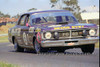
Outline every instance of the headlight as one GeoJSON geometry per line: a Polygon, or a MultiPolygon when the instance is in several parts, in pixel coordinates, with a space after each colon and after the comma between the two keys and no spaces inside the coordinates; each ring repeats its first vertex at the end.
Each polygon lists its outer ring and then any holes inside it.
{"type": "Polygon", "coordinates": [[[90,37],[91,36],[95,36],[96,32],[94,29],[93,29],[89,30],[90,37]]]}
{"type": "Polygon", "coordinates": [[[45,36],[46,39],[50,39],[52,36],[53,35],[49,32],[47,32],[46,31],[45,36]]]}

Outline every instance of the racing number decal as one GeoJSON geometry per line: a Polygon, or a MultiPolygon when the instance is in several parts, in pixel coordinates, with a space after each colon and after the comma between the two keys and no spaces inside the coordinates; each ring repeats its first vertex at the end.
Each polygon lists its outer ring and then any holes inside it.
{"type": "Polygon", "coordinates": [[[26,46],[27,44],[28,46],[28,42],[26,33],[24,31],[23,36],[23,40],[26,46]]]}

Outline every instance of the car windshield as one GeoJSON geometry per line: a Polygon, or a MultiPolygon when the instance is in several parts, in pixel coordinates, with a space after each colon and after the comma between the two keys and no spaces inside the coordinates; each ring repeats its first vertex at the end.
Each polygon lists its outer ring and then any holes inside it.
{"type": "Polygon", "coordinates": [[[69,22],[74,23],[78,22],[76,19],[71,13],[67,12],[51,12],[47,13],[33,14],[31,17],[31,21],[32,19],[31,23],[32,25],[34,24],[38,24],[45,23],[43,24],[48,23],[58,23],[69,22]]]}

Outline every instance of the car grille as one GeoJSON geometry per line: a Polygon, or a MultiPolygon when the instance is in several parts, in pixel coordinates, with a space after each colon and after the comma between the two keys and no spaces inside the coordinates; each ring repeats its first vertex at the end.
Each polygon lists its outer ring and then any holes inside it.
{"type": "Polygon", "coordinates": [[[68,32],[59,32],[59,37],[69,37],[70,36],[70,32],[66,31],[68,32]]]}
{"type": "MultiPolygon", "coordinates": [[[[83,34],[83,30],[69,30],[67,31],[61,31],[57,32],[59,33],[59,39],[68,38],[84,38],[83,34]]],[[[85,30],[88,32],[89,32],[89,30],[85,30]]],[[[53,35],[54,35],[54,34],[53,33],[53,35]]]]}
{"type": "Polygon", "coordinates": [[[83,37],[83,30],[78,31],[74,31],[70,30],[70,31],[59,32],[59,38],[72,38],[79,37],[83,37]]]}
{"type": "MultiPolygon", "coordinates": [[[[59,39],[63,39],[72,38],[84,38],[83,34],[83,30],[69,30],[65,31],[55,31],[59,33],[59,39]]],[[[52,38],[50,39],[54,39],[54,32],[50,32],[52,33],[52,38]]],[[[89,32],[89,30],[85,30],[88,32],[89,32]]],[[[87,34],[87,36],[88,36],[88,35],[87,34]]]]}

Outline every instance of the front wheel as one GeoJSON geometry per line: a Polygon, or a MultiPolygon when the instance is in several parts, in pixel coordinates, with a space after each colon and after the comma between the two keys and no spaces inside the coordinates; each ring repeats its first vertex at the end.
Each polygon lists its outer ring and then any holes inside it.
{"type": "Polygon", "coordinates": [[[81,47],[82,52],[84,53],[88,53],[92,54],[93,53],[95,48],[95,44],[90,44],[92,45],[85,45],[81,47]]]}
{"type": "Polygon", "coordinates": [[[47,52],[48,50],[48,48],[45,48],[41,47],[41,44],[37,42],[39,41],[35,40],[34,48],[34,52],[37,54],[41,53],[42,52],[47,52]]]}
{"type": "Polygon", "coordinates": [[[40,53],[42,48],[41,47],[40,43],[36,42],[38,41],[36,39],[34,45],[34,50],[36,54],[39,54],[40,53]]]}
{"type": "Polygon", "coordinates": [[[24,48],[20,47],[17,42],[15,38],[14,41],[14,50],[17,52],[23,52],[24,50],[24,48]]]}

